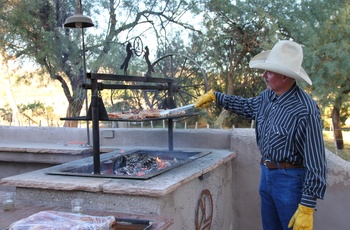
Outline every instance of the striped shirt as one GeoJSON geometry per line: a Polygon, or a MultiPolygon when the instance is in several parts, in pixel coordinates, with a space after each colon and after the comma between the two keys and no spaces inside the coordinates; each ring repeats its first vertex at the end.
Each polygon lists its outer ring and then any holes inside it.
{"type": "Polygon", "coordinates": [[[278,96],[271,90],[267,89],[261,92],[257,97],[249,98],[243,98],[239,96],[228,95],[217,92],[215,94],[217,104],[230,111],[249,119],[254,119],[256,123],[256,141],[263,158],[276,162],[286,162],[298,165],[303,164],[306,170],[306,174],[302,194],[301,204],[311,207],[316,207],[316,198],[323,199],[326,189],[326,167],[325,150],[322,131],[322,124],[320,111],[315,101],[295,83],[286,93],[278,96]]]}

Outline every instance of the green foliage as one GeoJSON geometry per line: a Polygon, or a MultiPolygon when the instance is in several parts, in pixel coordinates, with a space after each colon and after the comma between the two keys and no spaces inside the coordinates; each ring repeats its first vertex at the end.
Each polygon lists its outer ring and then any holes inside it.
{"type": "MultiPolygon", "coordinates": [[[[64,92],[69,104],[67,115],[78,116],[82,108],[85,93],[82,93],[81,84],[85,81],[82,46],[82,30],[63,28],[64,20],[74,14],[75,1],[23,0],[17,1],[2,1],[0,19],[3,25],[1,30],[4,39],[0,39],[0,47],[4,47],[4,52],[11,58],[29,57],[49,73],[52,78],[60,81],[64,92]]],[[[183,1],[185,0],[161,2],[154,0],[123,1],[107,0],[100,1],[83,1],[84,15],[91,15],[96,27],[89,29],[84,29],[85,35],[87,72],[121,73],[120,66],[125,56],[125,43],[133,41],[136,36],[141,36],[145,42],[150,36],[156,38],[146,45],[150,46],[159,45],[165,47],[169,46],[170,36],[176,36],[171,32],[181,29],[195,30],[191,23],[183,22],[182,18],[190,9],[197,9],[196,5],[197,1],[183,1]]],[[[141,72],[139,68],[144,66],[137,65],[138,61],[133,59],[134,65],[130,65],[129,72],[135,75],[141,72]]],[[[133,106],[137,107],[140,99],[139,97],[133,106]]],[[[156,51],[158,47],[150,47],[156,51]]]]}
{"type": "Polygon", "coordinates": [[[10,104],[6,104],[3,108],[0,108],[0,116],[1,120],[5,121],[9,123],[13,122],[12,121],[12,110],[9,105],[10,104]]]}
{"type": "MultiPolygon", "coordinates": [[[[259,1],[260,5],[253,1],[237,2],[233,3],[226,1],[209,1],[207,5],[207,10],[204,15],[203,25],[207,31],[201,38],[194,42],[195,47],[203,52],[204,60],[203,65],[206,70],[210,87],[217,91],[231,94],[240,95],[244,97],[251,97],[256,95],[265,88],[260,76],[256,71],[250,69],[248,65],[250,59],[255,55],[260,52],[269,41],[274,41],[275,32],[277,28],[275,24],[271,23],[269,12],[266,11],[270,5],[269,1],[259,1]]],[[[223,125],[230,127],[233,125],[238,126],[244,119],[235,115],[230,115],[223,120],[223,125]]],[[[221,108],[216,107],[212,109],[213,116],[209,122],[213,123],[221,112],[221,108]]]]}
{"type": "Polygon", "coordinates": [[[350,39],[349,26],[350,18],[349,9],[350,11],[349,1],[340,1],[333,5],[325,1],[320,2],[323,4],[317,4],[316,1],[310,2],[310,6],[314,7],[314,13],[309,15],[308,20],[315,23],[310,34],[311,39],[307,39],[305,43],[305,68],[309,70],[310,76],[313,81],[312,93],[318,100],[321,106],[325,107],[329,106],[339,108],[340,112],[340,120],[344,122],[348,116],[350,84],[346,83],[350,80],[349,71],[350,73],[350,65],[347,60],[350,53],[350,39]],[[321,14],[315,9],[326,9],[326,14],[321,14]]]}
{"type": "MultiPolygon", "coordinates": [[[[260,72],[249,68],[248,63],[252,57],[263,50],[269,49],[280,39],[292,39],[304,46],[304,59],[303,66],[313,81],[313,86],[301,85],[318,100],[322,109],[335,106],[340,108],[342,122],[349,114],[349,94],[350,90],[349,79],[350,65],[347,60],[350,52],[349,0],[334,1],[322,0],[252,0],[238,1],[216,0],[201,1],[191,0],[162,1],[152,0],[122,1],[103,0],[99,1],[83,1],[83,14],[91,16],[95,24],[94,28],[85,29],[85,37],[87,70],[93,72],[121,74],[120,66],[125,57],[125,46],[127,42],[132,42],[136,36],[140,36],[142,40],[152,51],[151,61],[171,53],[185,54],[193,58],[206,72],[210,88],[223,92],[248,97],[256,96],[265,87],[261,80],[260,72]],[[189,12],[202,18],[202,26],[200,30],[196,29],[192,20],[185,17],[189,12]],[[188,38],[184,38],[185,31],[191,31],[188,38]]],[[[54,79],[59,80],[69,102],[72,115],[79,115],[84,99],[84,95],[81,85],[85,80],[82,47],[82,31],[78,29],[69,29],[62,26],[66,18],[74,14],[75,0],[64,1],[52,0],[21,0],[17,1],[1,1],[0,8],[1,35],[0,44],[2,56],[9,59],[20,58],[33,60],[54,79]]],[[[105,103],[109,110],[141,109],[144,105],[142,101],[144,94],[133,91],[114,91],[104,90],[103,95],[105,103]]],[[[143,56],[137,57],[133,54],[128,71],[130,75],[141,75],[148,69],[143,56]]],[[[214,123],[221,111],[220,107],[212,107],[207,118],[210,123],[214,123]]],[[[223,121],[228,126],[241,124],[243,120],[235,115],[231,115],[223,121]]],[[[35,102],[30,109],[26,104],[26,109],[40,111],[40,102],[35,102]]],[[[37,75],[19,77],[21,82],[30,80],[39,76],[37,75]]]]}
{"type": "MultiPolygon", "coordinates": [[[[349,66],[347,59],[349,55],[349,24],[348,1],[342,1],[334,2],[314,0],[302,1],[257,1],[216,1],[208,1],[207,9],[203,22],[207,32],[200,41],[208,49],[203,49],[208,60],[206,68],[209,82],[215,90],[240,95],[245,97],[254,96],[264,88],[256,77],[259,73],[247,67],[250,58],[264,49],[270,49],[278,39],[292,39],[304,45],[304,67],[309,74],[314,83],[312,88],[300,83],[308,91],[325,107],[333,105],[338,101],[338,106],[341,107],[342,121],[348,116],[348,104],[349,84],[345,84],[348,80],[349,66]],[[244,48],[250,45],[250,51],[244,54],[244,48]],[[244,55],[243,59],[235,59],[238,55],[244,55]],[[244,87],[249,80],[256,80],[244,87]],[[233,77],[231,82],[229,77],[233,77]]],[[[217,115],[222,112],[215,107],[212,112],[217,115]]],[[[238,122],[239,117],[232,116],[231,122],[238,122]]]]}
{"type": "Polygon", "coordinates": [[[33,102],[35,103],[32,103],[25,105],[22,104],[18,106],[21,113],[28,113],[28,112],[34,117],[38,116],[42,116],[46,114],[46,110],[44,104],[40,102],[36,101],[33,102]]]}
{"type": "MultiPolygon", "coordinates": [[[[19,112],[21,116],[37,124],[38,124],[43,120],[50,120],[50,121],[58,119],[56,115],[54,113],[54,108],[51,106],[47,106],[43,103],[39,101],[34,101],[33,103],[23,104],[18,105],[19,112]]],[[[0,108],[0,119],[11,124],[12,120],[13,112],[11,108],[7,103],[3,108],[0,108]]]]}

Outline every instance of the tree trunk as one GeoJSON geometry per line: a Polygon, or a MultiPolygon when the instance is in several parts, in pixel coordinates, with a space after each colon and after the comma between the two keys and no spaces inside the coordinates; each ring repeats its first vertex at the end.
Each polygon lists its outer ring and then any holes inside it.
{"type": "MultiPolygon", "coordinates": [[[[80,82],[82,82],[79,78],[75,78],[71,77],[71,82],[72,94],[68,85],[62,76],[56,74],[55,78],[60,82],[63,89],[65,95],[69,103],[66,113],[67,118],[80,116],[81,111],[83,107],[85,98],[86,98],[86,93],[85,89],[82,88],[80,82]]],[[[75,120],[66,120],[64,126],[65,127],[77,127],[79,121],[75,120]]]]}
{"type": "MultiPolygon", "coordinates": [[[[10,77],[11,77],[8,71],[8,65],[5,57],[1,56],[0,55],[2,69],[3,77],[3,85],[5,89],[7,100],[7,101],[9,104],[12,111],[12,117],[11,122],[13,125],[17,125],[19,126],[21,122],[20,117],[21,119],[20,114],[17,105],[15,101],[11,87],[11,82],[10,77]]],[[[5,55],[4,51],[1,55],[5,55]]]]}
{"type": "MultiPolygon", "coordinates": [[[[69,103],[67,110],[66,117],[76,117],[80,116],[80,112],[81,112],[83,106],[84,98],[75,98],[78,100],[76,100],[71,103],[69,103]]],[[[64,126],[67,127],[78,127],[78,121],[76,120],[66,120],[64,126]]]]}
{"type": "Polygon", "coordinates": [[[21,124],[20,114],[16,103],[12,92],[10,80],[7,77],[9,76],[7,75],[4,80],[4,85],[6,93],[7,100],[9,104],[12,111],[12,119],[11,121],[12,125],[21,125],[20,122],[21,124]]]}
{"type": "Polygon", "coordinates": [[[338,108],[335,106],[334,105],[332,112],[332,117],[333,131],[336,143],[337,149],[342,149],[344,148],[344,144],[343,139],[341,128],[340,115],[339,108],[338,108]]]}

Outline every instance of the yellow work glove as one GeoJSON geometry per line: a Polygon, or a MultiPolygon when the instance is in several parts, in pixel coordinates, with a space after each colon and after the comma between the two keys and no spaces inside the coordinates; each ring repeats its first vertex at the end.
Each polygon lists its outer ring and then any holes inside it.
{"type": "Polygon", "coordinates": [[[295,213],[292,217],[288,225],[288,229],[289,228],[293,227],[293,230],[312,230],[313,228],[313,216],[314,208],[311,208],[300,204],[299,203],[298,208],[295,213]]]}
{"type": "Polygon", "coordinates": [[[204,108],[208,107],[211,103],[211,102],[216,101],[215,94],[214,96],[214,92],[215,91],[211,90],[209,91],[198,98],[194,106],[196,108],[204,108]]]}

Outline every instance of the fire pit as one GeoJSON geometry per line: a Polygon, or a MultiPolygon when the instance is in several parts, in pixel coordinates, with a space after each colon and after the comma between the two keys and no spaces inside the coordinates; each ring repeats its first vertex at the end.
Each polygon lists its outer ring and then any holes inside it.
{"type": "Polygon", "coordinates": [[[77,176],[96,177],[118,178],[137,179],[148,179],[163,173],[184,164],[211,153],[209,152],[173,151],[151,150],[134,150],[123,153],[119,152],[113,152],[101,155],[102,158],[100,163],[101,173],[95,175],[93,162],[89,160],[85,163],[73,164],[66,166],[58,166],[57,170],[45,172],[46,174],[57,175],[77,176]]]}

